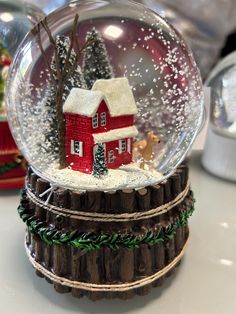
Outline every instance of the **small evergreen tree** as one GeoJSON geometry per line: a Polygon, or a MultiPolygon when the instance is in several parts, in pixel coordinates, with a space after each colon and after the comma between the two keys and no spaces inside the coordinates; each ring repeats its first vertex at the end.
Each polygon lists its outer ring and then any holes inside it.
{"type": "Polygon", "coordinates": [[[94,83],[98,79],[109,79],[113,77],[113,70],[110,62],[105,44],[103,39],[99,32],[93,27],[92,31],[87,33],[86,40],[92,43],[84,49],[83,68],[82,66],[84,78],[88,88],[91,89],[94,83]]]}
{"type": "MultiPolygon", "coordinates": [[[[59,58],[59,65],[62,73],[68,74],[71,68],[75,62],[76,54],[73,48],[71,51],[70,56],[68,62],[69,60],[69,66],[65,67],[67,55],[71,44],[70,39],[68,36],[57,36],[56,40],[56,44],[57,54],[59,58]]],[[[73,87],[83,88],[85,89],[87,88],[80,66],[78,65],[72,73],[71,72],[69,76],[67,79],[64,84],[63,99],[63,103],[64,103],[70,92],[73,87]]],[[[54,72],[54,77],[56,81],[58,80],[56,68],[55,57],[53,57],[52,63],[51,67],[54,72]]]]}
{"type": "MultiPolygon", "coordinates": [[[[47,111],[48,113],[49,131],[46,136],[46,141],[52,142],[52,140],[54,144],[53,146],[42,144],[45,146],[49,147],[49,149],[53,149],[54,152],[58,152],[59,143],[57,122],[56,113],[57,115],[56,106],[56,94],[57,92],[55,84],[52,84],[49,89],[46,104],[47,111]]],[[[75,61],[76,54],[73,48],[71,51],[70,56],[68,61],[70,65],[65,68],[67,55],[69,50],[70,44],[70,38],[66,36],[57,36],[56,41],[56,52],[58,56],[59,62],[59,66],[61,70],[61,73],[65,73],[68,74],[75,61]]],[[[83,88],[86,89],[86,84],[83,77],[79,64],[71,74],[68,77],[63,86],[62,107],[70,92],[73,87],[83,88]]],[[[58,81],[57,72],[56,68],[55,55],[54,54],[51,64],[51,68],[54,74],[54,78],[57,83],[58,81]]]]}
{"type": "Polygon", "coordinates": [[[93,176],[97,177],[98,178],[102,178],[100,177],[108,173],[107,165],[106,162],[104,146],[102,144],[98,144],[95,151],[95,155],[93,167],[93,176]]]}
{"type": "MultiPolygon", "coordinates": [[[[57,126],[58,142],[59,169],[63,169],[67,166],[65,149],[66,133],[65,117],[63,111],[63,105],[66,98],[72,87],[81,87],[83,81],[78,63],[82,53],[82,51],[91,43],[86,41],[84,45],[81,49],[79,48],[77,35],[78,31],[79,13],[76,13],[74,19],[73,26],[69,35],[70,36],[60,36],[54,39],[52,32],[48,24],[47,16],[39,22],[34,29],[34,33],[37,35],[37,42],[48,71],[50,79],[49,83],[54,85],[56,93],[55,101],[56,107],[56,115],[53,123],[57,126]],[[48,55],[44,47],[42,39],[42,31],[47,34],[48,39],[53,50],[53,59],[51,64],[48,59],[48,55]],[[76,54],[73,48],[76,46],[76,54]]],[[[57,139],[54,139],[54,142],[49,143],[49,147],[53,145],[57,139]]],[[[50,94],[54,94],[51,90],[50,94]]],[[[48,88],[50,90],[50,84],[48,88]]]]}

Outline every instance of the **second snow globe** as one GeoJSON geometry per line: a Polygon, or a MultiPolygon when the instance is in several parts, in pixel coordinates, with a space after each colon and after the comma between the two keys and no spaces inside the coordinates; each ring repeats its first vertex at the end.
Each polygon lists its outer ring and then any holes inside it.
{"type": "Polygon", "coordinates": [[[37,19],[44,17],[41,11],[33,6],[20,1],[8,0],[0,0],[0,189],[16,188],[24,186],[24,179],[26,172],[26,163],[13,138],[10,131],[7,119],[4,97],[5,97],[6,87],[6,82],[9,68],[12,58],[20,43],[26,34],[33,26],[37,19]]]}
{"type": "Polygon", "coordinates": [[[18,211],[28,227],[26,249],[30,260],[39,275],[48,278],[58,292],[71,292],[75,297],[87,296],[94,300],[106,297],[129,298],[136,294],[144,295],[153,286],[159,285],[168,273],[174,269],[183,256],[189,233],[186,222],[193,211],[193,197],[189,184],[187,167],[181,163],[194,140],[201,122],[202,112],[202,87],[199,73],[190,51],[180,35],[161,17],[141,5],[128,1],[73,1],[68,6],[56,11],[40,22],[26,37],[14,60],[9,81],[8,111],[14,136],[30,164],[26,185],[18,211]]]}

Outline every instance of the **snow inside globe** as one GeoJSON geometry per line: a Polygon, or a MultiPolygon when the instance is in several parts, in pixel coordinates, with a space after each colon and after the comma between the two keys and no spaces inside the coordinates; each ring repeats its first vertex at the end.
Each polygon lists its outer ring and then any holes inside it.
{"type": "Polygon", "coordinates": [[[139,4],[126,0],[118,1],[72,1],[69,5],[54,12],[34,27],[24,40],[19,49],[12,64],[8,83],[7,104],[11,128],[18,145],[35,172],[53,185],[79,191],[88,190],[98,190],[109,191],[127,188],[139,188],[160,182],[172,174],[185,157],[195,138],[202,120],[203,102],[201,79],[191,52],[180,35],[163,18],[139,4]]]}

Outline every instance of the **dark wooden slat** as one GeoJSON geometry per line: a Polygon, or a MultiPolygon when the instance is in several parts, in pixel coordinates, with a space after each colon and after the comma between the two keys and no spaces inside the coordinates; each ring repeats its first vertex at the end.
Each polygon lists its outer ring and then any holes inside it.
{"type": "Polygon", "coordinates": [[[139,212],[140,211],[145,211],[150,209],[150,199],[151,193],[150,189],[146,188],[144,188],[136,191],[136,198],[139,212]]]}
{"type": "MultiPolygon", "coordinates": [[[[54,245],[53,248],[53,272],[57,275],[61,277],[67,277],[68,275],[68,265],[67,267],[68,259],[67,248],[66,246],[54,245]]],[[[56,283],[54,283],[54,287],[57,292],[61,293],[65,293],[70,292],[71,289],[68,287],[67,286],[56,283]]]]}
{"type": "MultiPolygon", "coordinates": [[[[151,251],[150,247],[146,244],[142,244],[137,250],[136,248],[135,259],[135,278],[137,279],[149,276],[153,273],[152,258],[151,251]]],[[[144,296],[145,295],[149,293],[150,289],[150,285],[146,285],[137,289],[136,290],[136,294],[144,296]]]]}
{"type": "Polygon", "coordinates": [[[151,207],[154,208],[155,208],[163,204],[164,200],[164,189],[162,184],[160,185],[155,185],[150,187],[151,193],[151,207]]]}

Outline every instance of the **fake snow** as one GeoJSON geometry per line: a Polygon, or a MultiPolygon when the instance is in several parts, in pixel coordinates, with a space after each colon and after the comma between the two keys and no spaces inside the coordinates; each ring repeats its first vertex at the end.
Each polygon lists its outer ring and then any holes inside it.
{"type": "Polygon", "coordinates": [[[100,178],[95,177],[91,174],[87,174],[67,168],[59,170],[56,166],[49,168],[46,174],[51,180],[51,181],[56,183],[57,185],[62,186],[78,191],[113,191],[123,189],[136,189],[145,187],[151,185],[155,184],[161,181],[163,177],[161,173],[155,170],[144,170],[140,168],[136,162],[131,164],[122,166],[118,169],[109,169],[108,173],[100,178]]]}

